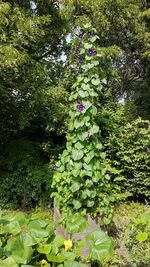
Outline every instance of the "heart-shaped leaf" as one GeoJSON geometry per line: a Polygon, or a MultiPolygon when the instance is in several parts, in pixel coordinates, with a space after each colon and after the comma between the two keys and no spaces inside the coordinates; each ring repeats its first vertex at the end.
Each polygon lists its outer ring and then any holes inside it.
{"type": "Polygon", "coordinates": [[[85,83],[88,83],[90,80],[90,78],[85,77],[84,80],[85,83]]]}
{"type": "Polygon", "coordinates": [[[5,251],[6,255],[11,255],[15,260],[18,263],[26,264],[30,262],[33,251],[33,249],[31,247],[27,246],[24,245],[23,241],[22,241],[20,236],[16,236],[8,240],[7,245],[5,247],[5,251]]]}
{"type": "Polygon", "coordinates": [[[37,249],[38,252],[42,254],[49,254],[51,250],[52,245],[50,244],[42,244],[44,245],[40,244],[39,245],[37,249]]]}
{"type": "Polygon", "coordinates": [[[79,183],[75,183],[70,187],[72,188],[70,188],[73,193],[79,190],[80,188],[80,184],[79,183]]]}
{"type": "Polygon", "coordinates": [[[92,44],[86,43],[84,45],[85,49],[89,49],[92,48],[92,44]]]}
{"type": "Polygon", "coordinates": [[[89,255],[92,260],[97,260],[101,262],[105,261],[109,261],[111,258],[113,254],[114,248],[114,243],[112,239],[104,232],[100,230],[94,230],[93,232],[88,235],[87,236],[87,241],[89,241],[90,242],[89,255]]]}
{"type": "Polygon", "coordinates": [[[82,206],[81,202],[77,200],[73,200],[73,205],[76,210],[80,209],[81,205],[82,206]]]}
{"type": "Polygon", "coordinates": [[[79,150],[73,149],[72,152],[72,157],[75,161],[79,160],[83,157],[84,153],[83,152],[79,150]]]}
{"type": "Polygon", "coordinates": [[[100,80],[98,78],[96,79],[94,78],[91,80],[92,84],[96,86],[100,84],[100,80]]]}

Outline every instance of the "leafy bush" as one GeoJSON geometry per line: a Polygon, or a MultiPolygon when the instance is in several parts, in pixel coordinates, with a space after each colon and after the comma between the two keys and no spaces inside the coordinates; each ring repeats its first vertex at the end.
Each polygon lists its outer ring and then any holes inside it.
{"type": "Polygon", "coordinates": [[[105,145],[107,154],[110,160],[111,165],[121,171],[121,174],[125,179],[121,181],[122,188],[126,188],[126,191],[131,192],[134,198],[142,200],[150,199],[150,121],[145,121],[139,118],[134,121],[130,123],[125,122],[124,117],[122,120],[120,117],[120,122],[115,123],[114,129],[107,139],[105,145]],[[123,120],[125,125],[122,125],[123,120]]]}
{"type": "Polygon", "coordinates": [[[113,234],[115,229],[116,229],[115,233],[118,244],[113,258],[108,266],[111,267],[115,266],[126,267],[150,267],[150,208],[140,204],[136,203],[127,203],[122,205],[116,209],[115,221],[115,225],[112,230],[113,234]]]}
{"type": "Polygon", "coordinates": [[[38,145],[38,144],[24,140],[20,140],[16,141],[13,141],[6,146],[3,150],[3,152],[0,157],[1,180],[0,187],[1,196],[0,197],[0,205],[3,207],[10,207],[17,208],[21,207],[24,208],[35,207],[36,205],[45,204],[49,203],[49,196],[51,188],[51,171],[48,170],[48,166],[43,160],[44,156],[38,145]]]}
{"type": "MultiPolygon", "coordinates": [[[[82,249],[86,244],[81,240],[77,240],[69,239],[65,240],[63,236],[59,235],[55,235],[54,231],[56,226],[54,222],[49,219],[44,217],[39,214],[34,214],[26,216],[21,212],[15,212],[13,213],[5,214],[0,217],[0,267],[23,267],[28,266],[32,267],[41,266],[48,267],[52,266],[67,267],[87,267],[86,263],[96,259],[100,262],[107,262],[112,257],[114,244],[111,238],[109,238],[107,234],[100,230],[95,230],[88,235],[87,238],[90,243],[89,253],[87,259],[84,259],[84,264],[82,257],[81,259],[82,249]]],[[[76,220],[76,232],[78,232],[86,226],[86,221],[79,213],[75,215],[74,223],[76,220]]],[[[67,228],[72,231],[72,226],[69,221],[67,228]]]]}

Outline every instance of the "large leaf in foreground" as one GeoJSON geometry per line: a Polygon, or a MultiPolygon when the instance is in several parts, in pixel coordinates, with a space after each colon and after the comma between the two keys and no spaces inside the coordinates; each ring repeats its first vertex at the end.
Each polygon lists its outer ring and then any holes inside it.
{"type": "Polygon", "coordinates": [[[18,267],[18,265],[14,259],[13,257],[9,257],[4,260],[0,260],[0,267],[18,267]]]}
{"type": "Polygon", "coordinates": [[[18,263],[26,264],[30,262],[33,250],[31,247],[27,246],[25,246],[20,236],[16,236],[8,240],[7,244],[4,249],[7,256],[11,255],[15,260],[18,263]]]}
{"type": "Polygon", "coordinates": [[[114,248],[114,241],[104,232],[100,230],[94,230],[94,231],[87,235],[87,241],[89,241],[90,242],[89,255],[92,260],[97,260],[101,262],[106,262],[112,257],[114,248]]]}

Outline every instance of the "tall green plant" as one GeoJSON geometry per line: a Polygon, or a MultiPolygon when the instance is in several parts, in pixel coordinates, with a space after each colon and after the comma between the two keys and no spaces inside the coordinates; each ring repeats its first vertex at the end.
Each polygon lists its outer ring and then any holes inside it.
{"type": "Polygon", "coordinates": [[[98,51],[96,44],[97,37],[93,28],[87,23],[78,36],[78,40],[75,43],[77,47],[74,57],[76,57],[79,65],[79,74],[73,86],[73,90],[70,96],[70,105],[68,127],[66,148],[62,154],[59,161],[52,168],[55,173],[53,177],[53,185],[54,191],[52,195],[56,200],[57,204],[62,212],[65,212],[69,209],[76,211],[88,212],[94,214],[101,213],[108,218],[112,217],[109,213],[110,209],[110,202],[113,201],[112,192],[113,191],[110,182],[110,177],[105,166],[105,154],[102,150],[101,135],[100,130],[96,122],[96,117],[98,110],[98,97],[106,83],[105,74],[101,69],[101,73],[99,76],[99,63],[101,55],[98,51]]]}

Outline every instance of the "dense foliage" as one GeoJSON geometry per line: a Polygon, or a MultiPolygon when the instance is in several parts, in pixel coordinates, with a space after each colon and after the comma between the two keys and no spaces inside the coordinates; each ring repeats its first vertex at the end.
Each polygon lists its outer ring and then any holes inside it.
{"type": "MultiPolygon", "coordinates": [[[[63,102],[65,102],[65,94],[63,84],[59,85],[58,74],[61,79],[61,73],[64,67],[60,58],[62,51],[62,47],[65,30],[64,23],[59,14],[59,10],[57,5],[51,1],[45,1],[45,3],[38,1],[36,3],[36,10],[34,9],[32,1],[26,1],[26,5],[23,1],[0,1],[0,64],[0,107],[1,111],[0,124],[1,129],[0,140],[2,144],[8,141],[8,139],[20,136],[23,130],[23,135],[28,134],[29,139],[32,136],[39,139],[42,134],[56,129],[55,125],[59,122],[59,127],[63,118],[64,111],[63,102]]],[[[60,128],[58,132],[62,132],[60,128]]]]}
{"type": "Polygon", "coordinates": [[[109,223],[112,215],[111,212],[112,208],[111,203],[115,201],[115,194],[119,193],[119,188],[116,184],[110,183],[111,179],[108,172],[105,159],[105,154],[102,150],[101,136],[99,127],[96,122],[96,117],[98,110],[98,103],[97,98],[101,93],[103,87],[107,83],[103,69],[101,69],[101,75],[99,75],[99,63],[101,54],[95,45],[97,38],[95,31],[90,24],[85,24],[84,28],[80,31],[76,45],[77,49],[75,55],[77,58],[77,64],[81,65],[81,74],[78,75],[76,81],[73,86],[73,91],[70,96],[69,100],[71,101],[69,114],[67,138],[66,149],[62,154],[59,161],[52,168],[55,172],[52,187],[57,191],[52,194],[61,210],[65,213],[68,209],[75,210],[81,210],[85,213],[88,212],[94,215],[99,213],[104,219],[104,223],[107,219],[109,223]]]}
{"type": "Polygon", "coordinates": [[[45,156],[41,149],[39,144],[25,140],[19,140],[11,142],[7,145],[0,156],[1,179],[0,188],[0,206],[4,208],[32,208],[37,206],[45,205],[45,206],[49,204],[49,199],[51,188],[52,171],[47,166],[45,156]]]}
{"type": "Polygon", "coordinates": [[[50,196],[54,197],[57,204],[63,212],[67,213],[67,221],[63,220],[63,226],[69,235],[67,239],[56,234],[56,229],[60,222],[55,223],[47,214],[25,214],[21,212],[0,213],[0,267],[87,267],[150,267],[150,211],[148,206],[150,202],[150,66],[150,5],[148,0],[43,0],[0,0],[0,207],[4,208],[27,209],[42,207],[52,208],[54,203],[50,196]],[[79,234],[88,227],[87,220],[83,216],[89,212],[102,226],[103,232],[99,227],[86,236],[87,244],[75,237],[75,233],[79,234]],[[113,213],[112,204],[129,197],[130,203],[117,206],[113,213]],[[142,202],[146,205],[132,204],[131,200],[142,202]],[[116,248],[114,252],[114,243],[107,233],[115,239],[116,248]],[[87,253],[87,257],[82,257],[84,248],[87,253]],[[94,28],[89,27],[89,21],[94,28]],[[77,42],[74,35],[78,35],[77,42]],[[59,154],[59,162],[56,162],[59,154]]]}
{"type": "MultiPolygon", "coordinates": [[[[0,51],[0,107],[1,111],[0,122],[0,141],[3,160],[6,150],[11,142],[19,138],[35,142],[40,142],[42,148],[47,153],[46,157],[52,157],[62,151],[62,147],[65,143],[64,134],[66,130],[65,122],[68,115],[68,101],[71,89],[71,85],[79,68],[74,62],[68,67],[68,56],[71,50],[70,41],[76,33],[79,26],[83,25],[90,19],[97,31],[96,47],[101,55],[99,65],[104,71],[107,81],[98,93],[97,100],[100,107],[97,114],[96,119],[101,130],[100,142],[105,142],[109,156],[109,143],[114,142],[104,138],[114,135],[113,129],[117,124],[111,120],[111,112],[115,111],[119,98],[124,99],[126,108],[126,121],[122,122],[122,132],[125,124],[140,116],[149,119],[149,32],[149,1],[118,1],[80,1],[44,1],[14,0],[12,1],[0,1],[0,40],[1,44],[0,51]],[[110,111],[107,115],[108,121],[105,117],[105,110],[109,105],[110,111]]],[[[4,203],[14,202],[14,206],[20,205],[22,196],[22,177],[26,177],[26,172],[20,171],[21,163],[17,162],[11,171],[8,165],[0,164],[2,181],[1,189],[4,203]],[[14,183],[16,194],[9,196],[14,189],[14,183]],[[16,191],[17,186],[21,191],[16,191]]],[[[149,179],[147,174],[148,160],[145,168],[137,172],[129,167],[127,161],[119,169],[128,178],[132,172],[132,182],[137,175],[141,185],[143,178],[149,183],[149,179]]],[[[36,174],[39,178],[32,178],[39,181],[43,174],[46,178],[45,163],[42,167],[37,166],[36,174]]],[[[26,206],[31,206],[31,202],[39,205],[39,195],[35,192],[34,200],[26,199],[26,206]]],[[[134,196],[140,195],[138,184],[134,182],[134,196]]],[[[40,183],[37,183],[36,192],[40,191],[40,183]]],[[[140,149],[136,151],[137,159],[140,157],[140,149]]],[[[117,157],[111,154],[111,163],[117,157]]],[[[111,177],[115,176],[115,171],[110,170],[111,177]]],[[[116,160],[122,163],[122,155],[116,160]]],[[[138,142],[143,142],[140,134],[138,142]]],[[[137,161],[131,167],[139,165],[137,161]]],[[[128,145],[132,150],[133,144],[128,145]]],[[[27,170],[27,161],[25,155],[26,168],[27,170]]],[[[10,144],[10,152],[12,147],[10,144]]],[[[31,169],[29,161],[29,169],[31,169]]]]}
{"type": "Polygon", "coordinates": [[[136,106],[136,112],[145,118],[149,118],[149,89],[149,71],[150,71],[149,64],[150,57],[149,42],[150,14],[149,7],[149,1],[145,0],[118,0],[114,1],[106,0],[94,0],[96,1],[88,0],[87,1],[81,0],[74,1],[72,0],[60,0],[63,5],[63,9],[64,15],[70,24],[75,23],[80,26],[84,25],[86,20],[89,18],[96,29],[99,37],[98,43],[102,51],[102,61],[104,57],[105,59],[103,63],[107,70],[107,74],[109,79],[109,87],[114,97],[119,96],[132,99],[136,106]],[[145,94],[140,93],[145,90],[145,94]],[[141,110],[141,102],[143,103],[141,110]],[[147,105],[143,105],[145,101],[147,105]],[[111,54],[111,61],[109,57],[111,54]]]}
{"type": "MultiPolygon", "coordinates": [[[[126,179],[122,179],[121,184],[122,182],[122,187],[126,188],[127,191],[131,193],[134,198],[140,200],[144,202],[146,200],[150,201],[150,139],[150,125],[149,121],[145,121],[140,118],[130,123],[125,123],[125,118],[122,110],[122,117],[118,118],[120,119],[113,124],[114,128],[111,135],[109,136],[105,145],[106,145],[107,154],[110,160],[112,165],[116,168],[121,171],[121,175],[126,179]]],[[[115,113],[113,115],[117,117],[115,113]]]]}
{"type": "MultiPolygon", "coordinates": [[[[91,243],[87,259],[81,259],[82,249],[87,245],[81,240],[66,239],[60,235],[55,235],[54,231],[56,226],[56,224],[45,215],[36,213],[31,215],[25,216],[25,214],[21,212],[14,212],[6,214],[0,216],[0,267],[20,267],[31,266],[33,267],[38,266],[51,267],[49,266],[57,267],[55,266],[64,267],[72,266],[79,267],[84,267],[88,266],[85,262],[97,260],[100,262],[108,262],[112,256],[113,252],[114,242],[106,233],[101,230],[95,230],[87,235],[87,241],[91,243]]],[[[77,233],[84,229],[87,224],[85,219],[79,214],[77,214],[73,224],[73,219],[71,225],[68,217],[67,230],[71,233],[77,233]],[[75,225],[74,231],[71,231],[75,225]]]]}

